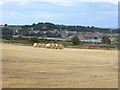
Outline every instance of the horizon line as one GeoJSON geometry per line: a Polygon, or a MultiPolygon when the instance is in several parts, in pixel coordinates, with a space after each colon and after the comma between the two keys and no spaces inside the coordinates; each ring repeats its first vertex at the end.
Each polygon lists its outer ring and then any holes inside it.
{"type": "Polygon", "coordinates": [[[10,24],[5,23],[5,24],[0,24],[0,26],[5,26],[3,25],[7,24],[9,26],[22,26],[35,24],[42,23],[49,23],[57,25],[72,26],[79,26],[88,27],[86,26],[91,27],[101,28],[112,29],[118,29],[120,27],[101,27],[93,25],[84,25],[72,24],[67,24],[57,23],[49,22],[45,21],[47,22],[41,22],[29,24],[10,24]]]}

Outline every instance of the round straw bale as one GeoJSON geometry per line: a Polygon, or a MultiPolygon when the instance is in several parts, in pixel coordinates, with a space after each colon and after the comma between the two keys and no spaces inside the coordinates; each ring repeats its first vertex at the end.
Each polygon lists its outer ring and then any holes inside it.
{"type": "Polygon", "coordinates": [[[39,42],[39,48],[43,47],[42,46],[41,42],[40,44],[39,42]]]}
{"type": "Polygon", "coordinates": [[[39,44],[38,43],[34,43],[33,46],[34,47],[39,47],[39,44]]]}
{"type": "Polygon", "coordinates": [[[46,43],[46,48],[51,48],[51,44],[49,42],[47,45],[46,43]]]}
{"type": "Polygon", "coordinates": [[[59,49],[63,49],[65,47],[61,44],[59,44],[59,49]]]}
{"type": "Polygon", "coordinates": [[[42,47],[43,48],[47,47],[46,46],[43,42],[42,47]]]}
{"type": "Polygon", "coordinates": [[[53,49],[55,48],[55,44],[53,42],[51,45],[52,50],[53,49]]]}
{"type": "Polygon", "coordinates": [[[57,43],[56,45],[55,43],[55,49],[58,49],[59,48],[57,43]]]}

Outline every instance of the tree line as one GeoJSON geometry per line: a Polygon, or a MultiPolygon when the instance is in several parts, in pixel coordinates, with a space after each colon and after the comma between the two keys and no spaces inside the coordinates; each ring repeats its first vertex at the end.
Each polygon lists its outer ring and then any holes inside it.
{"type": "MultiPolygon", "coordinates": [[[[98,32],[105,33],[109,33],[111,32],[111,29],[109,28],[100,28],[92,26],[91,27],[89,26],[85,26],[71,25],[60,25],[47,22],[43,23],[44,22],[40,22],[36,24],[34,23],[31,25],[21,25],[23,26],[17,25],[19,26],[15,25],[9,25],[5,24],[3,28],[2,26],[2,35],[6,35],[19,34],[32,36],[36,35],[38,36],[42,35],[40,36],[44,35],[43,33],[39,33],[35,34],[36,33],[32,34],[29,34],[29,32],[32,28],[33,31],[41,31],[56,30],[58,31],[63,30],[73,31],[82,32],[98,32]],[[19,31],[18,33],[14,33],[14,32],[17,28],[19,31]]],[[[117,32],[119,31],[117,30],[113,30],[112,32],[116,33],[117,32]]],[[[57,36],[59,36],[58,34],[57,36]]]]}

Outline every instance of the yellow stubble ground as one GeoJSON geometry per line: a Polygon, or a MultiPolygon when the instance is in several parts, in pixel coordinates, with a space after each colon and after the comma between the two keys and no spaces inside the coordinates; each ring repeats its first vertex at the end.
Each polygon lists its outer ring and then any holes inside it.
{"type": "Polygon", "coordinates": [[[102,50],[74,49],[66,48],[62,50],[54,49],[37,48],[30,46],[24,46],[8,44],[3,44],[2,47],[2,68],[3,73],[2,82],[2,87],[5,88],[56,88],[54,87],[61,88],[117,88],[118,86],[118,69],[117,65],[118,61],[118,51],[112,50],[102,50]]]}

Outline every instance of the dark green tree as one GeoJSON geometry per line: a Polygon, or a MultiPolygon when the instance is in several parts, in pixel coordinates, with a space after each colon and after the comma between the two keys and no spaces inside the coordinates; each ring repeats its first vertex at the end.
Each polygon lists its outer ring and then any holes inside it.
{"type": "Polygon", "coordinates": [[[103,36],[102,39],[102,43],[109,44],[111,44],[111,41],[108,36],[103,36]]]}
{"type": "Polygon", "coordinates": [[[80,44],[80,40],[78,36],[74,36],[71,40],[74,46],[75,45],[79,45],[80,44]]]}
{"type": "Polygon", "coordinates": [[[32,25],[34,28],[35,24],[35,23],[33,23],[32,25]]]}
{"type": "Polygon", "coordinates": [[[3,25],[6,27],[7,25],[8,24],[3,25]]]}

